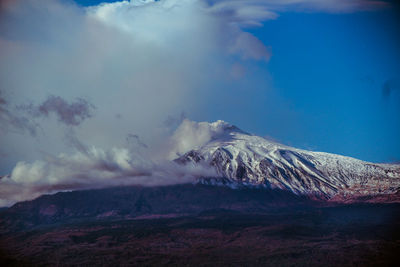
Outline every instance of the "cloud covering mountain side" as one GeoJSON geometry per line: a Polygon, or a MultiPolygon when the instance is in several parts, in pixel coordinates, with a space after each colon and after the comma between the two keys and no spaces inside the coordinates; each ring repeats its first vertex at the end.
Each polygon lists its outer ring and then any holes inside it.
{"type": "Polygon", "coordinates": [[[212,169],[206,166],[201,165],[193,166],[186,166],[168,161],[160,161],[154,162],[149,159],[141,161],[134,157],[128,149],[122,148],[115,148],[107,150],[92,147],[85,151],[79,151],[73,154],[61,154],[57,156],[49,156],[44,159],[30,163],[26,162],[18,162],[10,175],[4,176],[0,179],[0,206],[8,206],[16,202],[35,198],[43,194],[53,193],[63,191],[100,188],[107,187],[129,185],[135,185],[150,186],[189,183],[193,182],[200,177],[212,177],[216,176],[216,172],[212,169]]]}

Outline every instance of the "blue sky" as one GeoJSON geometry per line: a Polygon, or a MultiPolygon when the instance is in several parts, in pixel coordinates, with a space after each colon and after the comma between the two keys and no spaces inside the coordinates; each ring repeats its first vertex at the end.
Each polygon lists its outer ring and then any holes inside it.
{"type": "MultiPolygon", "coordinates": [[[[398,15],[395,10],[387,9],[381,11],[363,12],[352,14],[320,14],[286,13],[276,20],[265,23],[265,27],[251,30],[264,42],[272,47],[272,59],[264,66],[271,74],[274,86],[281,98],[288,102],[291,110],[298,115],[298,120],[291,129],[281,131],[278,126],[269,133],[284,142],[297,146],[348,155],[371,161],[400,161],[400,105],[399,90],[395,89],[390,96],[385,96],[382,91],[384,84],[389,80],[398,80],[400,72],[400,51],[398,15]]],[[[264,128],[256,128],[259,134],[264,128]]],[[[259,113],[265,112],[260,108],[259,113]]],[[[265,131],[269,130],[266,126],[265,131]]]]}

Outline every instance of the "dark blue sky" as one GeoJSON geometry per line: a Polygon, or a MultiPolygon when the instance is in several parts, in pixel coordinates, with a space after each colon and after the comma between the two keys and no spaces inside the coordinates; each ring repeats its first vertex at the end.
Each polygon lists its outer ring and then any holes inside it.
{"type": "MultiPolygon", "coordinates": [[[[400,37],[398,8],[393,3],[391,8],[372,11],[341,14],[288,12],[282,14],[275,20],[266,21],[263,27],[245,29],[252,33],[271,49],[272,55],[269,62],[258,63],[248,66],[246,82],[243,82],[243,87],[253,87],[244,91],[240,96],[227,96],[227,101],[232,101],[237,108],[220,110],[217,103],[200,117],[192,118],[198,120],[209,120],[224,119],[256,134],[269,136],[283,143],[302,148],[336,153],[376,162],[387,162],[400,161],[400,90],[399,86],[400,68],[400,37]]],[[[80,5],[93,5],[105,1],[87,0],[76,0],[80,5]]],[[[229,95],[229,88],[224,88],[218,94],[229,95]]]]}
{"type": "Polygon", "coordinates": [[[400,94],[398,84],[400,69],[400,50],[398,19],[395,9],[380,11],[341,15],[286,13],[276,20],[267,22],[264,27],[251,30],[265,43],[271,46],[272,57],[265,67],[271,73],[274,86],[280,97],[286,100],[293,113],[297,114],[297,121],[289,129],[281,131],[279,127],[270,135],[279,137],[283,141],[297,146],[348,155],[371,161],[400,161],[400,94]],[[384,93],[383,89],[388,80],[392,87],[390,96],[384,93]]]}

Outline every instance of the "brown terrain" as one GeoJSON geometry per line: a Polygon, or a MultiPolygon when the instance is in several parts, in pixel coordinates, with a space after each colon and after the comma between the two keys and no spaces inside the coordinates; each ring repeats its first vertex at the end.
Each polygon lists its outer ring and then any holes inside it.
{"type": "Polygon", "coordinates": [[[397,256],[400,251],[400,205],[395,203],[389,204],[372,203],[362,204],[332,204],[326,205],[283,193],[258,190],[235,190],[219,187],[185,185],[156,188],[122,188],[63,193],[42,197],[33,201],[21,203],[0,212],[1,230],[0,242],[1,252],[1,266],[111,266],[282,266],[397,266],[397,256]]]}

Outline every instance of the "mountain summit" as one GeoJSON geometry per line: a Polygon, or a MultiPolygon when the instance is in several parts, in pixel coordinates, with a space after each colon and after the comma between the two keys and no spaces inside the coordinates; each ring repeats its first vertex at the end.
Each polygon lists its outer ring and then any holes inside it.
{"type": "Polygon", "coordinates": [[[363,161],[349,157],[329,153],[308,151],[287,146],[245,132],[235,126],[223,121],[218,121],[213,123],[184,121],[177,131],[179,137],[185,139],[195,139],[194,148],[187,151],[176,159],[178,163],[186,165],[195,165],[200,164],[212,167],[223,180],[211,178],[202,180],[205,182],[218,183],[222,181],[234,186],[241,184],[262,186],[267,188],[288,190],[296,194],[311,195],[320,198],[348,198],[364,196],[389,195],[399,192],[400,184],[400,164],[377,164],[363,161]]]}

